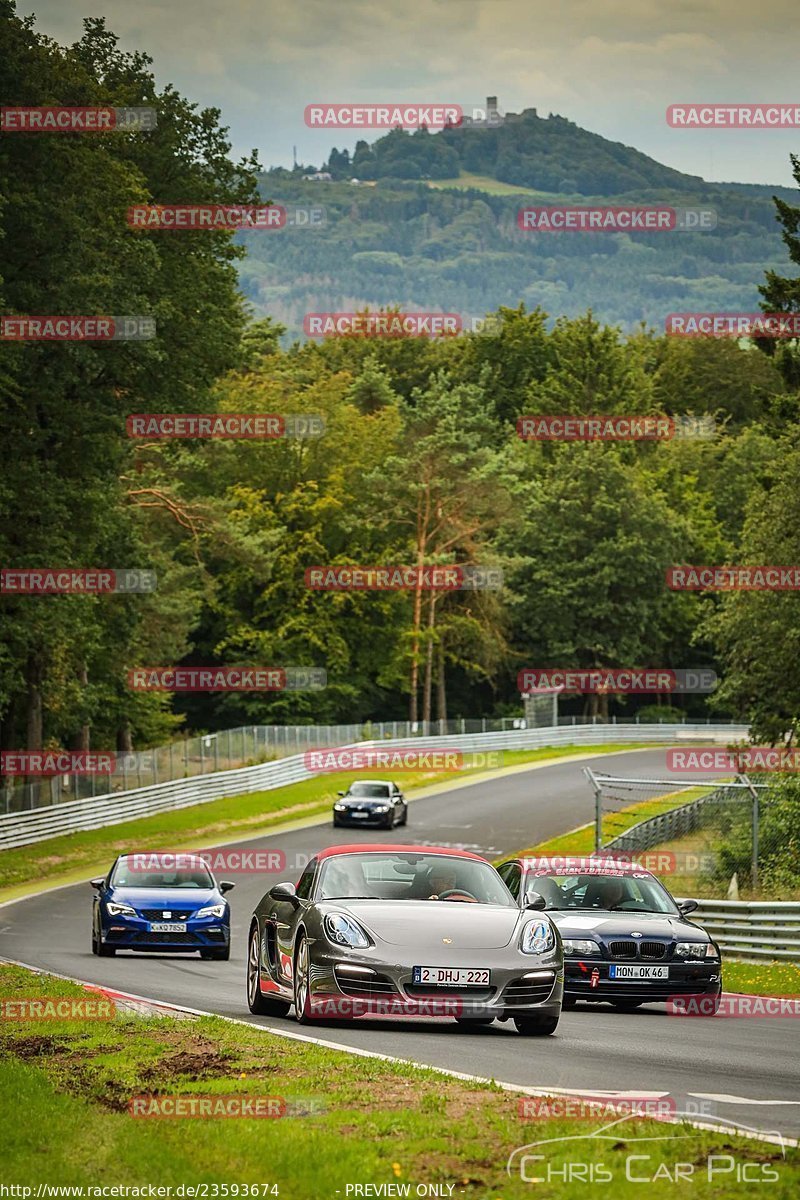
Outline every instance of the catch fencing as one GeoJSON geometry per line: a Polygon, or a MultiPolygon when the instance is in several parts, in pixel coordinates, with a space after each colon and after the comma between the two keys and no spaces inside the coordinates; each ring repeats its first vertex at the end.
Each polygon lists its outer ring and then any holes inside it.
{"type": "MultiPolygon", "coordinates": [[[[241,768],[154,784],[140,788],[54,804],[28,811],[0,814],[0,849],[21,846],[75,831],[96,829],[153,814],[243,794],[271,790],[313,777],[316,773],[308,768],[303,754],[241,768]]],[[[676,736],[675,725],[615,724],[535,729],[513,729],[435,737],[400,737],[391,739],[392,749],[446,749],[470,753],[503,750],[526,750],[548,747],[636,743],[659,745],[672,744],[676,736]]],[[[681,735],[697,740],[742,741],[748,732],[744,725],[696,725],[679,727],[681,735]]],[[[360,750],[386,748],[387,741],[373,739],[352,744],[360,750]]],[[[324,748],[324,744],[314,740],[309,749],[324,748]]]]}
{"type": "MultiPolygon", "coordinates": [[[[92,798],[199,776],[205,776],[301,754],[308,749],[331,748],[364,742],[511,732],[544,727],[603,728],[597,717],[565,717],[552,721],[552,707],[543,712],[531,702],[532,708],[526,701],[526,717],[484,718],[421,722],[395,721],[324,725],[249,725],[182,739],[160,747],[117,754],[114,772],[106,775],[59,775],[27,783],[7,777],[0,782],[0,813],[19,812],[76,800],[92,798]]],[[[665,724],[678,741],[701,722],[688,725],[665,724]]],[[[712,730],[716,727],[707,721],[702,728],[712,730]]],[[[610,727],[617,728],[616,717],[610,727]]],[[[638,720],[619,724],[638,724],[638,720]]]]}

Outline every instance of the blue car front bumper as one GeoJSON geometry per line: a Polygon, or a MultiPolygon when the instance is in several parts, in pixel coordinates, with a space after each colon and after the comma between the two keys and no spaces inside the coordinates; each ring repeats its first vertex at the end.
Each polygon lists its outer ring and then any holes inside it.
{"type": "Polygon", "coordinates": [[[230,944],[230,926],[216,917],[185,921],[186,928],[185,932],[152,931],[150,921],[141,918],[108,916],[101,922],[101,936],[103,944],[117,948],[146,952],[194,952],[202,950],[223,949],[230,944]]]}

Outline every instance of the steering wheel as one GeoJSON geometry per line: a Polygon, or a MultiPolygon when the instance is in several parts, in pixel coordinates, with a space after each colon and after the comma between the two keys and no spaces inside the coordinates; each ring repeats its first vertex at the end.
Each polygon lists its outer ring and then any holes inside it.
{"type": "Polygon", "coordinates": [[[438,894],[438,900],[444,900],[454,898],[468,902],[478,902],[477,897],[462,888],[453,888],[444,891],[438,894]]]}

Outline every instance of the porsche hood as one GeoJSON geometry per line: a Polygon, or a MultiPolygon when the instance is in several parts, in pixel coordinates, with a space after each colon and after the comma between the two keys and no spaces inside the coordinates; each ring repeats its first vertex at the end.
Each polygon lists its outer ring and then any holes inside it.
{"type": "Polygon", "coordinates": [[[441,945],[447,938],[454,948],[475,949],[498,949],[508,945],[522,925],[539,913],[524,913],[512,906],[481,904],[452,901],[403,901],[343,899],[339,901],[328,901],[319,907],[324,912],[347,912],[381,941],[390,945],[419,948],[428,945],[441,945]]]}

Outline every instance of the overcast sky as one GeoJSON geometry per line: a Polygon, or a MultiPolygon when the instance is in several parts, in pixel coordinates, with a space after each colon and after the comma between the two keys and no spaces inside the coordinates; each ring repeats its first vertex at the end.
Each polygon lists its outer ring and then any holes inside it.
{"type": "Polygon", "coordinates": [[[689,101],[800,102],[800,0],[505,0],[300,0],[296,4],[253,0],[18,0],[19,14],[36,13],[39,28],[62,43],[78,40],[83,16],[105,16],[126,49],[144,49],[154,58],[158,83],[172,82],[188,99],[221,108],[237,154],[256,148],[264,165],[291,165],[293,145],[301,161],[319,164],[332,145],[354,147],[354,137],[343,131],[309,130],[304,124],[304,107],[311,102],[401,101],[457,103],[467,111],[495,93],[504,112],[535,106],[541,115],[554,111],[603,136],[635,147],[668,165],[709,179],[792,184],[789,152],[800,153],[800,131],[670,130],[664,117],[668,104],[689,101]]]}

